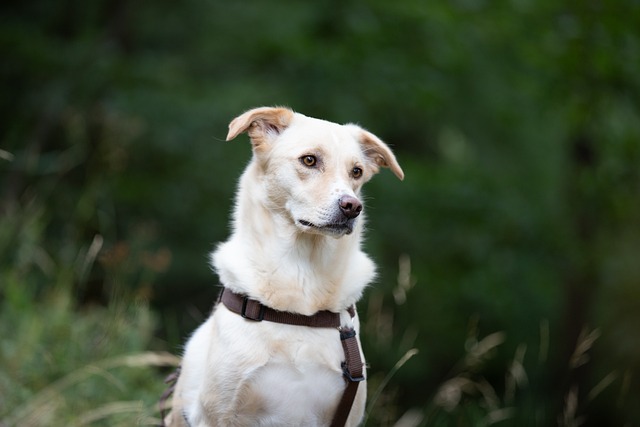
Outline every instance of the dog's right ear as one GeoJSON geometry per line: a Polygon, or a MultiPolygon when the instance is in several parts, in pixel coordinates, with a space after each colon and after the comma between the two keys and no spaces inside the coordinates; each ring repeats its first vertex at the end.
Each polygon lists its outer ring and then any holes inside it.
{"type": "Polygon", "coordinates": [[[287,108],[279,107],[262,107],[250,110],[235,118],[229,125],[229,132],[226,139],[228,141],[233,139],[240,134],[247,131],[252,143],[254,149],[263,148],[265,144],[277,136],[288,127],[294,115],[293,111],[287,108]]]}

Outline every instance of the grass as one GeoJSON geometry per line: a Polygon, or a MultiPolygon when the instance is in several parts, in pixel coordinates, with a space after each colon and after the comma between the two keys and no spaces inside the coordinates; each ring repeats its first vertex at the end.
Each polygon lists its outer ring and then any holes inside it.
{"type": "MultiPolygon", "coordinates": [[[[591,407],[606,390],[618,394],[617,405],[621,407],[628,403],[631,373],[627,371],[621,376],[616,369],[606,374],[595,385],[583,391],[576,382],[569,382],[562,402],[558,404],[550,398],[540,399],[539,373],[547,375],[551,368],[549,360],[550,342],[549,321],[541,320],[539,330],[539,341],[533,344],[539,349],[537,353],[528,352],[529,345],[522,343],[515,346],[515,351],[510,357],[505,355],[504,347],[509,342],[506,333],[498,331],[479,338],[476,326],[471,328],[471,335],[465,343],[465,352],[459,361],[454,364],[448,376],[435,389],[425,391],[425,401],[424,405],[399,412],[398,399],[393,389],[387,390],[393,376],[410,359],[418,353],[418,349],[411,348],[382,379],[370,378],[370,386],[374,391],[369,399],[365,424],[401,427],[468,426],[480,427],[498,425],[578,427],[588,422],[591,407]],[[502,381],[496,380],[495,369],[496,360],[505,360],[502,381]]],[[[367,334],[386,337],[389,333],[384,325],[378,326],[375,319],[386,319],[387,326],[394,317],[393,310],[405,302],[415,281],[410,272],[410,259],[401,256],[397,289],[392,292],[397,305],[383,309],[378,301],[370,305],[367,318],[373,319],[367,334]]],[[[567,363],[563,377],[572,378],[572,374],[590,361],[594,345],[601,336],[600,329],[589,329],[585,327],[579,336],[572,354],[567,363]]],[[[389,343],[383,343],[384,348],[389,351],[389,343]]]]}
{"type": "MultiPolygon", "coordinates": [[[[523,405],[519,408],[518,403],[532,399],[530,385],[535,379],[528,376],[524,366],[527,349],[526,344],[519,344],[509,364],[505,367],[503,384],[492,384],[483,372],[484,365],[494,358],[500,346],[505,343],[506,337],[502,332],[496,332],[474,341],[463,358],[455,366],[450,376],[440,385],[424,407],[411,408],[395,420],[391,422],[382,418],[381,413],[395,411],[397,408],[376,408],[376,404],[390,379],[405,362],[418,352],[414,349],[410,350],[394,367],[380,384],[370,400],[367,411],[368,425],[392,425],[396,427],[441,426],[467,425],[480,427],[498,425],[528,425],[543,426],[548,425],[548,413],[553,407],[553,402],[548,401],[535,403],[537,410],[533,411],[523,405]]],[[[558,427],[577,427],[585,424],[590,404],[606,389],[614,386],[620,376],[614,371],[607,375],[585,393],[581,393],[577,384],[571,384],[565,396],[561,412],[554,417],[558,427]]],[[[597,329],[589,332],[586,328],[581,335],[568,366],[568,372],[588,362],[590,352],[600,333],[597,329]]],[[[627,380],[620,381],[620,400],[626,400],[627,380]]],[[[539,357],[538,362],[543,364],[546,357],[539,357]]],[[[393,406],[394,402],[386,403],[393,406]]]]}
{"type": "Polygon", "coordinates": [[[9,291],[13,296],[4,300],[0,312],[0,327],[2,339],[0,349],[0,393],[3,397],[0,406],[0,423],[3,427],[16,426],[156,425],[159,419],[156,404],[164,387],[159,367],[176,366],[179,362],[178,358],[166,352],[145,350],[151,345],[154,322],[149,310],[143,303],[125,306],[124,302],[114,303],[117,307],[95,307],[85,310],[76,310],[71,303],[71,296],[68,291],[59,289],[30,304],[16,304],[16,288],[9,291]]]}
{"type": "Polygon", "coordinates": [[[157,403],[164,388],[162,368],[178,364],[176,357],[162,351],[166,346],[155,341],[156,317],[148,305],[148,298],[143,291],[162,268],[162,259],[149,259],[151,253],[127,251],[126,256],[117,258],[114,254],[119,246],[107,247],[102,236],[97,234],[85,244],[77,237],[74,227],[67,227],[51,240],[44,231],[53,227],[44,202],[35,193],[31,199],[25,198],[21,204],[6,203],[2,207],[0,226],[0,427],[73,426],[113,426],[154,425],[159,421],[157,403]],[[78,303],[97,261],[104,272],[104,289],[100,299],[78,303]],[[139,267],[132,266],[133,259],[139,267]]]}
{"type": "MultiPolygon", "coordinates": [[[[89,383],[98,380],[96,384],[107,395],[111,394],[106,389],[112,387],[124,397],[134,397],[132,391],[128,386],[127,374],[124,368],[136,369],[138,375],[147,372],[153,380],[157,375],[150,368],[161,366],[176,366],[180,360],[171,354],[160,352],[146,352],[108,359],[82,367],[70,373],[34,394],[23,404],[12,411],[4,422],[8,425],[25,426],[58,425],[82,426],[95,424],[101,421],[109,421],[109,425],[117,425],[119,418],[123,425],[130,425],[132,419],[136,421],[136,425],[156,425],[159,421],[154,407],[147,401],[139,399],[120,401],[99,401],[103,398],[79,404],[78,400],[85,398],[78,392],[89,383]]],[[[144,395],[148,392],[155,393],[157,387],[151,385],[148,390],[137,387],[134,389],[144,395]]],[[[153,396],[149,399],[153,402],[153,396]]]]}

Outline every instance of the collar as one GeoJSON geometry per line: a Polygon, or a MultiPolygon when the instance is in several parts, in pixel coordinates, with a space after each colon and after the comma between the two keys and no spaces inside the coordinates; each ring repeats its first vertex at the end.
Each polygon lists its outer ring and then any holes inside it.
{"type": "MultiPolygon", "coordinates": [[[[324,328],[339,328],[341,325],[340,314],[326,310],[316,312],[315,314],[308,316],[300,314],[276,310],[262,304],[259,301],[252,299],[245,295],[235,293],[227,288],[223,288],[220,295],[219,300],[231,311],[242,316],[243,318],[255,321],[267,321],[291,325],[324,328]]],[[[353,318],[355,315],[355,310],[353,306],[346,309],[353,318]]]]}

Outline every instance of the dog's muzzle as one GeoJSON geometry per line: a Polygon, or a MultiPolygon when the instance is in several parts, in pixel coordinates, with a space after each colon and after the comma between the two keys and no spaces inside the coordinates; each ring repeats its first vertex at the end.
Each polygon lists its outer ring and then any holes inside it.
{"type": "Polygon", "coordinates": [[[302,226],[313,230],[320,233],[339,236],[352,233],[355,225],[356,219],[363,210],[363,205],[355,196],[345,195],[338,200],[338,208],[333,218],[326,222],[319,224],[306,220],[298,220],[298,224],[302,226]]]}

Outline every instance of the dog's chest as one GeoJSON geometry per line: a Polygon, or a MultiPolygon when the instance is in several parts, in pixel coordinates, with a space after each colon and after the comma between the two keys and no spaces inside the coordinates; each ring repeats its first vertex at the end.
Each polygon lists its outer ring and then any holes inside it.
{"type": "Polygon", "coordinates": [[[274,359],[256,371],[253,379],[249,382],[251,395],[259,405],[257,414],[267,414],[276,418],[285,419],[293,425],[327,425],[332,418],[344,387],[344,382],[341,373],[332,371],[325,366],[310,363],[303,365],[301,370],[287,362],[279,362],[274,359]]]}
{"type": "Polygon", "coordinates": [[[215,311],[213,318],[216,339],[211,342],[208,359],[211,371],[216,373],[211,377],[213,390],[233,384],[240,391],[231,410],[243,413],[252,412],[257,416],[277,414],[291,420],[299,420],[301,425],[325,424],[330,421],[345,386],[340,365],[344,355],[337,330],[332,328],[312,328],[271,323],[248,321],[224,309],[215,311]]]}

